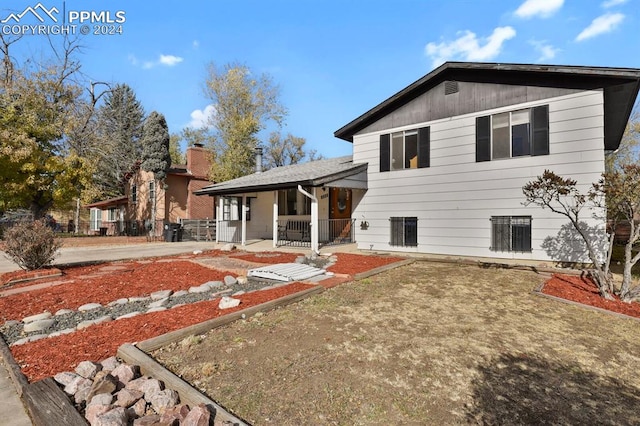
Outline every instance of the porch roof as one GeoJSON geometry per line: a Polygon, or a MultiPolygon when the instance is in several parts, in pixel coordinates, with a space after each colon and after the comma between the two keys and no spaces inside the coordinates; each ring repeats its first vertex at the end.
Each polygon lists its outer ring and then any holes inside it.
{"type": "Polygon", "coordinates": [[[252,192],[262,192],[285,189],[294,188],[298,185],[316,187],[331,183],[357,174],[367,170],[367,163],[354,164],[350,155],[341,157],[319,160],[305,163],[279,167],[208,186],[194,193],[198,195],[228,195],[252,192]]]}
{"type": "Polygon", "coordinates": [[[100,208],[116,206],[122,205],[128,203],[128,196],[121,196],[104,200],[85,205],[85,208],[100,208]]]}

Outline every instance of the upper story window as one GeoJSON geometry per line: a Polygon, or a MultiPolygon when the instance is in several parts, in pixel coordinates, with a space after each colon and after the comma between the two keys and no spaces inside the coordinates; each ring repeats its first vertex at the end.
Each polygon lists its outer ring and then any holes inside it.
{"type": "Polygon", "coordinates": [[[156,197],[156,192],[155,181],[150,181],[148,182],[149,188],[149,198],[148,202],[151,203],[156,197]]]}
{"type": "Polygon", "coordinates": [[[135,184],[134,183],[131,187],[131,200],[133,204],[136,204],[137,202],[137,185],[135,184]]]}
{"type": "Polygon", "coordinates": [[[523,109],[480,117],[476,117],[476,162],[523,156],[549,155],[549,115],[548,104],[538,107],[523,109]]]}
{"type": "Polygon", "coordinates": [[[384,172],[392,170],[399,170],[413,168],[420,168],[429,167],[430,159],[430,127],[410,130],[380,135],[380,171],[384,172]]]}

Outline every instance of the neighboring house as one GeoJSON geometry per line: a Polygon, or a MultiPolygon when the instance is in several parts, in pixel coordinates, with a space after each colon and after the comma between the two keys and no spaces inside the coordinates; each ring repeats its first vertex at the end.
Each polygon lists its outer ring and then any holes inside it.
{"type": "Polygon", "coordinates": [[[354,164],[350,156],[279,167],[261,172],[261,149],[257,148],[257,173],[209,186],[196,193],[218,197],[216,240],[243,243],[253,239],[272,239],[274,246],[285,244],[307,246],[317,251],[320,244],[336,244],[353,242],[353,230],[352,207],[364,197],[366,186],[366,164],[354,164]]]}
{"type": "Polygon", "coordinates": [[[185,219],[215,219],[214,203],[211,198],[194,196],[195,192],[213,183],[207,179],[210,166],[208,153],[200,144],[187,149],[186,155],[187,165],[172,165],[168,172],[165,182],[161,183],[154,180],[153,173],[144,171],[139,167],[127,181],[124,196],[89,204],[91,219],[90,230],[108,235],[144,235],[151,227],[154,220],[156,224],[156,235],[162,235],[162,224],[179,222],[185,219]],[[155,199],[155,218],[153,214],[154,208],[155,199]]]}
{"type": "MultiPolygon", "coordinates": [[[[353,143],[353,162],[368,163],[366,194],[354,209],[352,216],[368,223],[368,228],[356,232],[358,248],[366,249],[484,257],[570,261],[585,260],[577,236],[570,242],[566,237],[572,234],[568,221],[558,214],[532,206],[524,206],[522,187],[548,169],[559,175],[576,179],[583,193],[604,173],[604,152],[618,147],[640,86],[640,70],[620,68],[474,63],[446,63],[334,132],[335,136],[353,143]]],[[[586,210],[583,219],[590,232],[604,234],[605,218],[592,218],[586,210]]]]}

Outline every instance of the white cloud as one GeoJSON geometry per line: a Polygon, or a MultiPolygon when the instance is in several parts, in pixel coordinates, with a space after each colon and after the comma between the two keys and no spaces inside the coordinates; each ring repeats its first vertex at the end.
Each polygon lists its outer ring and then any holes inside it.
{"type": "Polygon", "coordinates": [[[215,108],[212,104],[205,106],[204,110],[197,109],[191,112],[190,116],[191,120],[188,125],[188,127],[195,128],[209,127],[211,124],[210,120],[215,116],[215,108]]]}
{"type": "Polygon", "coordinates": [[[610,8],[616,6],[621,5],[627,2],[629,0],[608,0],[606,1],[605,1],[600,5],[604,8],[610,8]]]}
{"type": "Polygon", "coordinates": [[[607,13],[594,19],[589,26],[582,31],[576,38],[576,41],[581,41],[606,33],[613,31],[624,19],[626,15],[619,13],[607,13]]]}
{"type": "Polygon", "coordinates": [[[159,65],[170,66],[174,66],[179,63],[183,61],[182,57],[171,55],[163,55],[162,53],[157,61],[145,61],[141,62],[137,57],[132,54],[129,54],[128,57],[130,63],[135,66],[140,66],[144,69],[150,69],[155,67],[159,65]]]}
{"type": "Polygon", "coordinates": [[[545,41],[539,41],[533,40],[529,42],[541,56],[537,59],[537,62],[544,62],[553,59],[560,50],[549,44],[545,41]]]}
{"type": "Polygon", "coordinates": [[[546,18],[552,15],[563,6],[564,0],[527,0],[521,4],[515,12],[516,16],[527,19],[529,18],[536,17],[546,18]]]}
{"type": "Polygon", "coordinates": [[[460,32],[458,38],[449,42],[444,41],[438,44],[431,42],[426,45],[425,52],[432,60],[434,67],[441,65],[444,61],[451,60],[485,61],[496,57],[502,49],[503,43],[516,36],[516,32],[511,26],[505,27],[497,27],[489,37],[481,39],[477,38],[476,34],[468,30],[460,32]]]}
{"type": "Polygon", "coordinates": [[[176,56],[172,55],[165,55],[161,54],[159,59],[159,63],[165,65],[169,66],[173,66],[183,61],[183,58],[181,57],[176,56]]]}
{"type": "Polygon", "coordinates": [[[192,45],[193,49],[198,49],[200,45],[199,41],[197,40],[193,40],[192,45]]]}

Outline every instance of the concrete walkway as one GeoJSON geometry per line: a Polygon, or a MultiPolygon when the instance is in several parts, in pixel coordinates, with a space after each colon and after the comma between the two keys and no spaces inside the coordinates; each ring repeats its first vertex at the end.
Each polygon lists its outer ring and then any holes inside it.
{"type": "Polygon", "coordinates": [[[0,356],[0,426],[31,426],[32,423],[14,385],[14,384],[5,366],[3,358],[0,356]]]}

